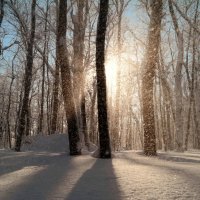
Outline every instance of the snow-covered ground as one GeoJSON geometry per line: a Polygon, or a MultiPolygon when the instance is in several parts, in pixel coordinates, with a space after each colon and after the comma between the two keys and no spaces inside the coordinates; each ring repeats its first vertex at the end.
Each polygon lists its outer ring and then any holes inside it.
{"type": "Polygon", "coordinates": [[[164,199],[169,200],[173,199],[190,200],[200,200],[200,152],[194,151],[183,153],[159,153],[158,157],[145,157],[139,152],[125,152],[115,153],[113,160],[105,159],[106,160],[93,158],[89,155],[85,155],[74,157],[68,156],[67,139],[66,135],[53,135],[44,137],[40,136],[27,140],[27,144],[24,145],[22,149],[24,152],[17,153],[12,151],[0,150],[0,200],[135,200],[139,199],[144,200],[157,200],[164,199]]]}

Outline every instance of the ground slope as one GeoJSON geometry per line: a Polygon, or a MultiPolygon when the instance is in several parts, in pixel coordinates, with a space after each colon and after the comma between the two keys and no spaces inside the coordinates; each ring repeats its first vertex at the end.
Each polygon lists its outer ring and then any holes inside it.
{"type": "Polygon", "coordinates": [[[4,150],[0,150],[0,200],[59,200],[63,199],[70,200],[129,200],[133,199],[150,200],[164,199],[168,200],[172,199],[191,200],[200,200],[200,156],[199,152],[190,152],[182,154],[176,153],[160,153],[158,157],[146,157],[137,152],[125,152],[115,153],[112,160],[97,159],[87,155],[72,157],[68,157],[66,135],[53,136],[33,138],[31,145],[22,148],[25,152],[18,153],[4,150]]]}

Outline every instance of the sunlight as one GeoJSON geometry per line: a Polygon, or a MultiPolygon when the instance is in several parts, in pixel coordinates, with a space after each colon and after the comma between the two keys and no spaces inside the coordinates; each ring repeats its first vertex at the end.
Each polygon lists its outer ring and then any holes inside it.
{"type": "MultiPolygon", "coordinates": [[[[31,177],[35,175],[46,168],[46,166],[29,166],[23,167],[21,166],[22,168],[18,170],[12,171],[14,172],[7,173],[3,175],[0,176],[0,181],[1,195],[1,199],[7,199],[7,196],[10,194],[6,191],[10,190],[11,191],[15,191],[16,188],[22,184],[26,185],[31,178],[31,177]]],[[[13,163],[13,168],[15,168],[15,166],[13,163]]]]}
{"type": "Polygon", "coordinates": [[[105,64],[106,78],[108,92],[113,94],[114,92],[115,94],[116,86],[116,81],[118,65],[117,62],[118,59],[116,57],[112,56],[108,57],[108,58],[105,64]]]}

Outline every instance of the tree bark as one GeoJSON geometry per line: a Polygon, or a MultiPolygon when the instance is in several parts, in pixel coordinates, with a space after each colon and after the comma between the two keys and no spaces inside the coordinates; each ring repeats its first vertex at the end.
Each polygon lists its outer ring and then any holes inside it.
{"type": "Polygon", "coordinates": [[[21,146],[22,136],[24,135],[26,119],[26,116],[28,112],[29,97],[31,86],[32,78],[33,60],[33,49],[35,34],[35,28],[36,20],[35,16],[36,0],[32,0],[31,17],[31,31],[30,38],[28,42],[27,55],[26,57],[27,63],[25,70],[24,87],[24,95],[23,99],[21,112],[20,114],[19,123],[17,131],[17,136],[16,140],[15,149],[16,151],[20,151],[21,146]]]}
{"type": "Polygon", "coordinates": [[[0,28],[3,20],[4,12],[4,0],[0,0],[0,28]]]}
{"type": "MultiPolygon", "coordinates": [[[[0,29],[2,24],[2,23],[4,15],[4,0],[0,0],[0,29]]],[[[2,48],[1,39],[0,41],[0,56],[2,52],[2,48]]]]}
{"type": "Polygon", "coordinates": [[[158,58],[159,49],[160,41],[160,31],[161,27],[162,11],[162,0],[152,0],[151,3],[151,10],[152,8],[150,19],[149,31],[146,58],[146,62],[143,73],[142,80],[142,99],[143,109],[142,111],[143,115],[144,137],[144,154],[148,156],[151,155],[153,156],[156,155],[156,141],[155,128],[154,109],[154,105],[153,92],[155,75],[155,71],[158,58]]]}
{"type": "Polygon", "coordinates": [[[105,59],[105,41],[106,29],[108,10],[109,4],[109,0],[100,0],[100,9],[97,27],[96,48],[96,63],[97,85],[97,94],[98,116],[98,128],[99,132],[100,154],[100,158],[111,158],[111,153],[110,142],[108,125],[107,104],[106,84],[105,65],[104,67],[105,59]]]}
{"type": "Polygon", "coordinates": [[[78,127],[76,115],[75,106],[73,99],[72,83],[71,78],[71,73],[68,59],[66,41],[66,37],[67,19],[66,14],[67,16],[67,0],[60,0],[59,11],[58,25],[57,34],[57,39],[58,63],[60,67],[61,71],[62,85],[62,90],[64,102],[67,121],[68,126],[69,144],[70,151],[70,155],[79,155],[81,154],[81,150],[78,146],[79,141],[80,141],[78,133],[78,127]]]}
{"type": "Polygon", "coordinates": [[[46,57],[47,41],[47,25],[48,9],[48,2],[49,4],[48,0],[47,1],[45,17],[44,34],[45,34],[44,37],[44,47],[43,52],[42,69],[42,89],[40,111],[39,120],[39,124],[38,133],[43,133],[43,126],[44,110],[44,104],[45,82],[45,75],[46,65],[45,67],[46,63],[46,57]]]}
{"type": "Polygon", "coordinates": [[[178,51],[176,67],[175,78],[175,108],[176,106],[175,113],[175,129],[176,137],[175,141],[176,145],[176,150],[181,152],[184,150],[183,147],[183,126],[182,107],[182,85],[181,87],[182,79],[182,74],[183,54],[184,52],[183,47],[183,35],[180,31],[178,24],[177,19],[174,12],[172,2],[173,1],[169,0],[169,8],[173,23],[177,38],[177,43],[178,51]]]}
{"type": "Polygon", "coordinates": [[[74,16],[72,12],[72,21],[74,25],[73,36],[73,42],[74,60],[73,58],[74,64],[74,70],[73,85],[76,105],[76,109],[78,117],[79,126],[80,132],[80,134],[84,136],[84,141],[87,148],[89,148],[89,140],[87,126],[86,116],[85,99],[85,76],[84,55],[84,43],[85,33],[88,11],[88,2],[79,0],[77,2],[77,12],[74,16]],[[85,16],[84,13],[84,9],[85,11],[85,16]]]}
{"type": "MultiPolygon", "coordinates": [[[[57,129],[58,112],[59,108],[59,97],[58,99],[59,92],[60,76],[59,78],[60,72],[60,68],[58,60],[59,55],[58,54],[58,46],[59,42],[58,33],[56,36],[56,66],[54,78],[53,92],[52,103],[52,112],[51,125],[51,129],[50,133],[52,134],[56,133],[57,129]]],[[[58,25],[59,17],[58,4],[56,4],[57,18],[57,28],[58,30],[58,25]]],[[[56,2],[58,2],[57,0],[56,2]]]]}
{"type": "Polygon", "coordinates": [[[8,104],[6,117],[7,125],[7,130],[8,140],[9,148],[11,148],[11,137],[10,122],[10,112],[11,106],[12,92],[12,88],[14,81],[15,77],[14,72],[14,61],[17,55],[18,51],[17,51],[14,56],[12,62],[12,69],[11,80],[9,89],[8,104]]]}

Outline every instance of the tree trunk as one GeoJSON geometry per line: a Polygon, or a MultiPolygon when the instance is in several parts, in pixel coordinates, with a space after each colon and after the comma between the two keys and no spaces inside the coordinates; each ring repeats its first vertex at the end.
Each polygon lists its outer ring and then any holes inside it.
{"type": "MultiPolygon", "coordinates": [[[[2,23],[4,15],[4,0],[0,0],[0,29],[2,24],[2,23]]],[[[2,48],[1,39],[0,41],[0,56],[2,52],[2,48]]]]}
{"type": "Polygon", "coordinates": [[[147,155],[156,155],[156,142],[155,129],[154,108],[153,92],[155,73],[156,65],[158,58],[159,49],[160,41],[160,31],[161,27],[162,9],[162,0],[152,0],[151,5],[152,10],[151,12],[149,29],[148,44],[147,43],[146,64],[143,72],[142,83],[142,97],[143,111],[142,109],[143,115],[144,137],[144,154],[147,155]]]}
{"type": "Polygon", "coordinates": [[[67,1],[65,0],[60,0],[59,11],[58,27],[57,32],[57,39],[58,63],[61,69],[62,86],[62,90],[65,108],[66,116],[68,127],[69,143],[70,151],[70,155],[80,155],[81,153],[81,149],[79,149],[78,144],[80,140],[79,138],[78,131],[77,120],[76,116],[75,105],[73,99],[73,93],[72,88],[71,75],[69,63],[67,56],[66,36],[67,20],[67,1]]]}
{"type": "Polygon", "coordinates": [[[43,126],[44,110],[44,99],[45,87],[44,89],[45,83],[45,74],[46,66],[45,68],[46,62],[46,57],[47,41],[47,25],[48,9],[48,4],[49,4],[48,0],[47,0],[46,9],[45,17],[44,34],[45,34],[44,37],[44,47],[43,52],[42,69],[42,89],[40,111],[39,120],[39,124],[38,133],[43,133],[43,126]]]}
{"type": "Polygon", "coordinates": [[[120,130],[120,108],[121,88],[121,46],[122,48],[121,41],[121,26],[123,10],[123,2],[119,3],[117,0],[115,7],[116,5],[117,12],[117,16],[118,20],[117,25],[117,51],[118,57],[117,76],[116,92],[115,101],[115,106],[114,111],[115,109],[114,118],[114,122],[113,127],[114,125],[112,136],[113,134],[113,149],[115,150],[119,150],[119,146],[120,130]]]}
{"type": "MultiPolygon", "coordinates": [[[[192,109],[194,101],[194,81],[195,65],[196,63],[195,58],[196,54],[195,50],[196,52],[195,45],[195,39],[193,42],[193,56],[192,60],[193,58],[192,65],[192,71],[191,80],[189,82],[189,91],[190,89],[189,104],[188,113],[187,126],[185,140],[185,149],[187,152],[188,148],[188,142],[190,133],[191,117],[192,109]]],[[[187,69],[186,72],[187,73],[189,73],[187,69]]],[[[189,74],[186,75],[189,77],[189,74]]]]}
{"type": "Polygon", "coordinates": [[[97,94],[98,116],[98,128],[99,132],[100,154],[100,158],[111,158],[110,140],[109,135],[108,123],[107,106],[106,82],[105,67],[104,65],[105,61],[105,41],[106,29],[108,10],[109,4],[109,0],[100,0],[100,9],[97,27],[96,48],[96,63],[97,85],[97,94]]]}
{"type": "Polygon", "coordinates": [[[4,12],[4,0],[0,0],[0,28],[3,20],[4,12]]]}
{"type": "MultiPolygon", "coordinates": [[[[195,127],[195,131],[194,135],[195,141],[194,147],[198,149],[200,149],[200,92],[199,94],[200,86],[200,78],[199,78],[200,76],[197,66],[199,66],[198,64],[196,67],[196,73],[194,73],[195,77],[194,75],[194,89],[195,93],[194,91],[195,98],[193,104],[194,123],[195,127]]],[[[200,53],[198,53],[198,62],[196,63],[200,63],[200,53]]]]}
{"type": "Polygon", "coordinates": [[[26,57],[27,63],[25,70],[24,87],[24,95],[23,99],[21,112],[20,114],[19,123],[17,131],[17,136],[16,140],[15,149],[16,151],[20,151],[21,145],[22,137],[24,134],[25,128],[26,116],[28,112],[29,97],[31,86],[32,78],[33,60],[33,49],[35,34],[35,25],[36,21],[35,16],[36,0],[32,0],[31,19],[31,31],[30,38],[28,42],[27,55],[26,57]]]}
{"type": "Polygon", "coordinates": [[[89,148],[89,140],[87,128],[86,114],[85,105],[85,81],[84,50],[84,42],[86,25],[87,17],[88,2],[79,0],[77,2],[77,7],[78,9],[76,14],[74,16],[72,13],[72,21],[74,25],[73,36],[73,42],[74,60],[73,58],[74,64],[74,77],[73,82],[76,107],[79,123],[80,134],[84,136],[85,145],[89,148]],[[84,8],[85,10],[85,16],[84,13],[84,8]]]}
{"type": "Polygon", "coordinates": [[[12,62],[12,76],[10,85],[9,90],[8,104],[7,111],[6,119],[7,121],[7,132],[8,138],[9,148],[11,148],[11,138],[10,123],[10,110],[11,106],[12,90],[12,86],[15,78],[14,75],[14,65],[12,62]]]}
{"type": "Polygon", "coordinates": [[[181,84],[182,80],[182,73],[183,55],[184,51],[183,50],[183,34],[180,32],[178,24],[177,19],[174,12],[172,2],[173,1],[169,0],[169,8],[173,23],[177,38],[177,43],[178,51],[176,67],[175,78],[175,108],[176,106],[175,115],[175,129],[176,137],[175,141],[176,145],[176,150],[181,152],[184,150],[183,147],[183,126],[182,107],[183,107],[182,102],[182,88],[181,84]]]}
{"type": "Polygon", "coordinates": [[[96,106],[95,108],[96,102],[97,93],[96,84],[95,85],[96,81],[94,81],[93,84],[93,94],[91,96],[91,106],[90,113],[89,117],[90,115],[89,124],[89,135],[92,142],[94,143],[96,142],[95,127],[96,122],[95,121],[95,114],[96,106]]]}
{"type": "MultiPolygon", "coordinates": [[[[56,65],[54,78],[53,93],[52,102],[53,100],[52,107],[52,112],[51,125],[51,129],[50,133],[52,134],[56,133],[57,129],[58,112],[59,108],[59,97],[58,99],[59,91],[59,85],[60,81],[59,72],[60,68],[58,60],[59,55],[58,54],[58,35],[56,35],[56,65]]],[[[57,17],[57,30],[58,28],[58,23],[59,17],[58,4],[56,5],[57,17]]],[[[57,0],[56,2],[58,2],[57,0]]]]}

